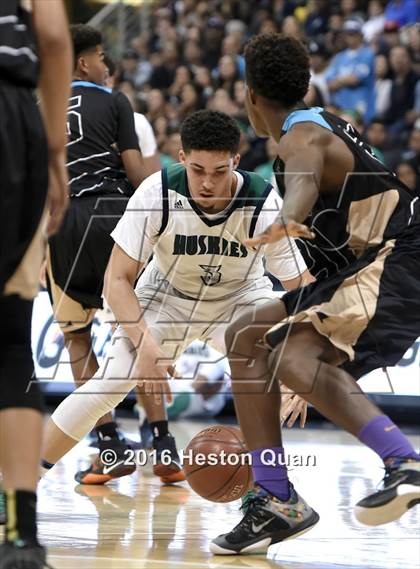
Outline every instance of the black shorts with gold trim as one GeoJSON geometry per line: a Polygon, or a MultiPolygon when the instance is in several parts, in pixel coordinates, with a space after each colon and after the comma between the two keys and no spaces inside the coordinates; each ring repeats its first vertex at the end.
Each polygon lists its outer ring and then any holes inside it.
{"type": "Polygon", "coordinates": [[[265,337],[266,343],[272,348],[283,342],[294,323],[311,323],[318,333],[328,338],[333,345],[347,354],[348,359],[341,367],[357,378],[377,368],[395,365],[420,335],[420,230],[417,225],[405,233],[403,237],[389,240],[379,246],[369,249],[361,258],[333,276],[313,283],[303,288],[291,291],[282,296],[289,318],[269,330],[265,337]]]}
{"type": "Polygon", "coordinates": [[[48,151],[45,133],[38,107],[33,93],[30,89],[9,85],[0,80],[0,295],[16,295],[26,300],[32,300],[37,294],[39,283],[39,272],[44,253],[45,242],[41,225],[48,185],[48,151]]]}
{"type": "Polygon", "coordinates": [[[103,278],[114,242],[110,235],[126,208],[128,198],[119,194],[71,197],[69,208],[59,232],[49,240],[49,250],[47,264],[47,282],[55,317],[64,332],[79,332],[88,329],[92,322],[95,312],[103,306],[102,299],[103,278]]]}

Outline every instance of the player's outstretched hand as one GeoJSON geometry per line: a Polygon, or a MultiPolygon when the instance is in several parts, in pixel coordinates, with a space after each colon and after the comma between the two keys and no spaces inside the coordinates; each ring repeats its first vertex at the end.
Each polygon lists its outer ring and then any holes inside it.
{"type": "Polygon", "coordinates": [[[62,222],[66,210],[68,206],[68,176],[65,161],[65,152],[61,153],[50,153],[49,160],[49,183],[47,201],[47,206],[49,213],[49,218],[47,228],[47,232],[48,236],[55,234],[58,230],[62,222]]]}
{"type": "Polygon", "coordinates": [[[168,380],[168,376],[172,377],[176,376],[172,362],[168,362],[168,358],[149,333],[143,338],[140,349],[138,349],[138,354],[135,372],[139,387],[148,395],[153,395],[157,404],[159,404],[164,396],[168,402],[172,402],[172,394],[168,380]]]}
{"type": "Polygon", "coordinates": [[[272,224],[261,234],[249,239],[245,240],[244,243],[246,246],[253,247],[266,244],[273,243],[287,236],[290,237],[299,237],[313,239],[316,235],[307,226],[291,220],[286,223],[278,223],[276,222],[272,224]]]}
{"type": "Polygon", "coordinates": [[[280,416],[282,426],[287,421],[286,425],[290,428],[293,426],[300,414],[300,428],[304,428],[307,416],[307,402],[295,393],[284,386],[282,386],[282,396],[280,416]]]}

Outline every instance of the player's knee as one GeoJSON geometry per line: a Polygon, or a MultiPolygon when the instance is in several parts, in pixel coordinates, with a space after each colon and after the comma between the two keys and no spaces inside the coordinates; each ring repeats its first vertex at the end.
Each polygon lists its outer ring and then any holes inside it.
{"type": "Polygon", "coordinates": [[[91,331],[90,326],[81,330],[69,332],[64,332],[64,340],[67,347],[72,346],[77,346],[89,348],[91,347],[92,340],[91,339],[91,331]]]}
{"type": "Polygon", "coordinates": [[[235,321],[229,325],[225,332],[225,343],[228,354],[231,353],[246,355],[251,355],[257,339],[256,334],[254,329],[248,325],[248,323],[243,321],[243,319],[235,321]]]}
{"type": "Polygon", "coordinates": [[[299,355],[292,346],[288,349],[284,349],[283,345],[281,344],[271,352],[268,362],[270,370],[281,383],[292,389],[294,388],[296,380],[299,374],[299,369],[302,355],[299,355]]]}

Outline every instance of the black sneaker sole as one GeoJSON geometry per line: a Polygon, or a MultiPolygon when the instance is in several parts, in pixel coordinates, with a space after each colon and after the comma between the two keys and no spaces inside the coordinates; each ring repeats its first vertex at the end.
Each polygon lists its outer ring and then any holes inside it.
{"type": "Polygon", "coordinates": [[[420,486],[409,484],[400,484],[396,489],[396,493],[395,497],[383,505],[374,507],[368,507],[357,504],[355,508],[355,515],[357,520],[364,525],[373,526],[382,525],[397,520],[410,509],[420,502],[420,486]]]}
{"type": "Polygon", "coordinates": [[[246,546],[238,550],[236,550],[225,548],[214,543],[210,543],[210,551],[216,555],[238,555],[250,553],[254,554],[261,553],[266,553],[269,546],[273,545],[280,542],[295,538],[302,535],[312,529],[318,522],[320,518],[314,510],[311,516],[297,528],[290,528],[288,531],[283,529],[276,533],[269,534],[246,546]]]}

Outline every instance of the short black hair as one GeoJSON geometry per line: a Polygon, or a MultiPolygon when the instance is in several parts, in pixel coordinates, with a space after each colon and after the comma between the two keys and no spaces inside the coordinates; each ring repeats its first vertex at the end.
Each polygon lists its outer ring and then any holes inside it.
{"type": "Polygon", "coordinates": [[[240,137],[240,130],[235,120],[228,115],[222,112],[209,110],[200,110],[187,117],[182,124],[180,128],[182,148],[187,153],[192,150],[221,151],[229,151],[232,155],[238,152],[240,137]]]}
{"type": "Polygon", "coordinates": [[[307,92],[310,78],[310,68],[308,51],[300,41],[292,37],[277,33],[255,35],[248,43],[245,48],[246,76],[248,85],[258,94],[272,101],[279,103],[282,107],[289,108],[303,99],[307,92]]]}
{"type": "Polygon", "coordinates": [[[73,48],[75,66],[77,66],[77,61],[81,54],[88,51],[93,50],[100,44],[102,44],[102,33],[90,26],[83,24],[76,24],[71,26],[70,26],[73,48]]]}

